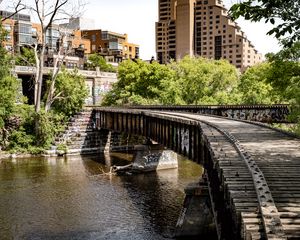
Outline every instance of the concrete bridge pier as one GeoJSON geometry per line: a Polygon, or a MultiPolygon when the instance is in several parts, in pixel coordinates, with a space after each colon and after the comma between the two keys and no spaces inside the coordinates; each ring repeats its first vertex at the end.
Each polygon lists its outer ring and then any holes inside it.
{"type": "Polygon", "coordinates": [[[135,153],[133,159],[132,170],[135,172],[144,172],[160,170],[167,169],[178,168],[178,164],[177,155],[176,153],[170,150],[166,150],[162,145],[158,144],[152,144],[148,145],[137,145],[134,147],[135,153]]]}
{"type": "Polygon", "coordinates": [[[176,228],[175,237],[184,239],[186,237],[199,237],[205,239],[217,239],[217,234],[212,213],[211,208],[210,196],[207,183],[204,177],[200,182],[190,184],[185,188],[185,192],[186,196],[184,201],[182,210],[177,222],[176,228]]]}

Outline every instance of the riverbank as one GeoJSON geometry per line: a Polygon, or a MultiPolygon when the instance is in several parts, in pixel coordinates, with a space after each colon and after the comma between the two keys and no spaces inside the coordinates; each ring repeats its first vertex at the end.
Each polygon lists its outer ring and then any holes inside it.
{"type": "Polygon", "coordinates": [[[0,152],[0,160],[12,158],[19,158],[17,159],[26,158],[39,158],[43,156],[41,154],[37,154],[21,153],[12,153],[1,151],[0,152]]]}

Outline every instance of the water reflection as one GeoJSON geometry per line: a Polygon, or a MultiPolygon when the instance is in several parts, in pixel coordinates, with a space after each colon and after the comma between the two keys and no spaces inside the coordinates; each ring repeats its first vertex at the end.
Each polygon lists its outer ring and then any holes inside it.
{"type": "Polygon", "coordinates": [[[111,164],[124,165],[133,158],[131,154],[111,154],[108,159],[107,156],[55,158],[43,159],[25,159],[13,161],[9,160],[2,161],[0,165],[0,233],[1,239],[150,239],[166,239],[171,238],[181,207],[184,195],[183,188],[187,183],[198,180],[202,168],[184,159],[179,159],[179,169],[159,171],[161,172],[129,176],[115,176],[111,177],[104,175],[98,176],[103,171],[108,171],[111,164]]]}

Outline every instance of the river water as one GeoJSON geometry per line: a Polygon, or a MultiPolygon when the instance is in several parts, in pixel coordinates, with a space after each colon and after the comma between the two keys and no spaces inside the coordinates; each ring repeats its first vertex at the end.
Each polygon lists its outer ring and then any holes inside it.
{"type": "Polygon", "coordinates": [[[0,239],[32,239],[36,240],[69,239],[118,239],[143,240],[172,239],[174,235],[174,228],[181,209],[184,198],[183,188],[189,183],[197,181],[201,175],[202,168],[189,160],[179,157],[179,169],[163,170],[157,172],[127,176],[110,176],[102,173],[108,172],[110,164],[123,165],[128,164],[133,155],[127,154],[113,153],[109,156],[99,155],[99,156],[59,158],[11,159],[0,161],[0,239]]]}

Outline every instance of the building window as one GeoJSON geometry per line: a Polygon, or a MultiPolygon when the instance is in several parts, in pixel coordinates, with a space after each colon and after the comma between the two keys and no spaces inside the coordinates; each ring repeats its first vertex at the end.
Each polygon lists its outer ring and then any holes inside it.
{"type": "Polygon", "coordinates": [[[222,36],[215,36],[215,44],[214,42],[215,48],[215,59],[217,60],[221,58],[222,56],[222,36]]]}

